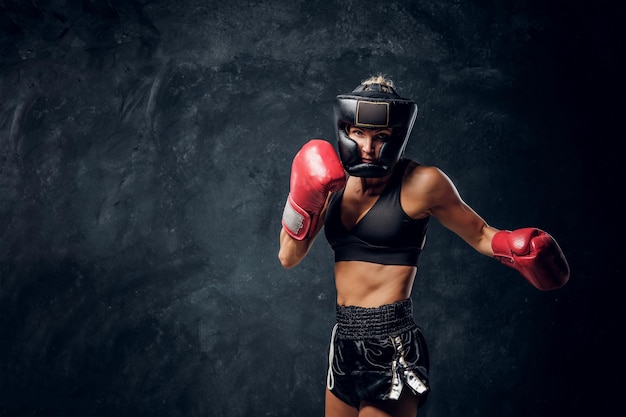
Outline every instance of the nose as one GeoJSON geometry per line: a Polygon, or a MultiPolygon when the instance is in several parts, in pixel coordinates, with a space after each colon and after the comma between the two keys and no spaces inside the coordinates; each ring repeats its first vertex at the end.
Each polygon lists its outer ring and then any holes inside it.
{"type": "Polygon", "coordinates": [[[371,137],[367,136],[367,137],[363,139],[361,147],[363,152],[367,154],[372,153],[373,149],[373,141],[371,137]]]}

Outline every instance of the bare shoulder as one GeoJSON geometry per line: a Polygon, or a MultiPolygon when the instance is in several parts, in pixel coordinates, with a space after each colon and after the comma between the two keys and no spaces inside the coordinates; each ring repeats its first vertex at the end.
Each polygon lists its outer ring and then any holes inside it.
{"type": "Polygon", "coordinates": [[[448,176],[438,167],[432,166],[424,165],[411,161],[407,166],[403,181],[402,196],[402,205],[406,212],[412,217],[416,218],[425,216],[431,214],[433,208],[439,206],[451,198],[456,198],[458,195],[455,187],[448,176]]]}
{"type": "Polygon", "coordinates": [[[410,161],[407,166],[404,177],[403,185],[409,188],[414,192],[429,192],[442,187],[448,187],[451,183],[449,177],[441,170],[436,166],[423,165],[413,161],[410,161]]]}

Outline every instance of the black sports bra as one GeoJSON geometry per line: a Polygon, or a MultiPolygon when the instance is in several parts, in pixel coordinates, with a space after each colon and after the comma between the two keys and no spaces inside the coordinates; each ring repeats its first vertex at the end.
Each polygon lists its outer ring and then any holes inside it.
{"type": "Polygon", "coordinates": [[[408,216],[401,207],[400,198],[401,186],[404,173],[409,160],[403,159],[397,164],[388,183],[376,202],[361,220],[348,231],[341,221],[341,205],[344,189],[331,195],[326,215],[325,226],[325,235],[335,254],[335,262],[342,261],[363,261],[389,265],[402,265],[417,266],[418,260],[426,233],[429,217],[415,220],[408,216]]]}

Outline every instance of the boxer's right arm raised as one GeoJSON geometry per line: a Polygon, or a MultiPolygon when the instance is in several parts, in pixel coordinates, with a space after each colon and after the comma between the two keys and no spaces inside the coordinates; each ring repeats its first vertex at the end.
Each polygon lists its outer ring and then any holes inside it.
{"type": "Polygon", "coordinates": [[[282,223],[283,228],[281,232],[279,258],[284,268],[289,268],[297,264],[306,254],[315,235],[321,227],[320,219],[329,193],[339,190],[345,186],[346,180],[345,172],[337,154],[329,142],[319,139],[313,139],[305,144],[293,159],[290,182],[290,192],[283,212],[282,223]]]}

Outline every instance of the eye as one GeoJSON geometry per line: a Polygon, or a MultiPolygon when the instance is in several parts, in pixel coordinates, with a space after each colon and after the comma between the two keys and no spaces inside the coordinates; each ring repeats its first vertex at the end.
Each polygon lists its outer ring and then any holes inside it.
{"type": "Polygon", "coordinates": [[[379,132],[375,137],[376,140],[383,141],[383,142],[389,140],[390,136],[391,135],[385,132],[379,132]]]}

